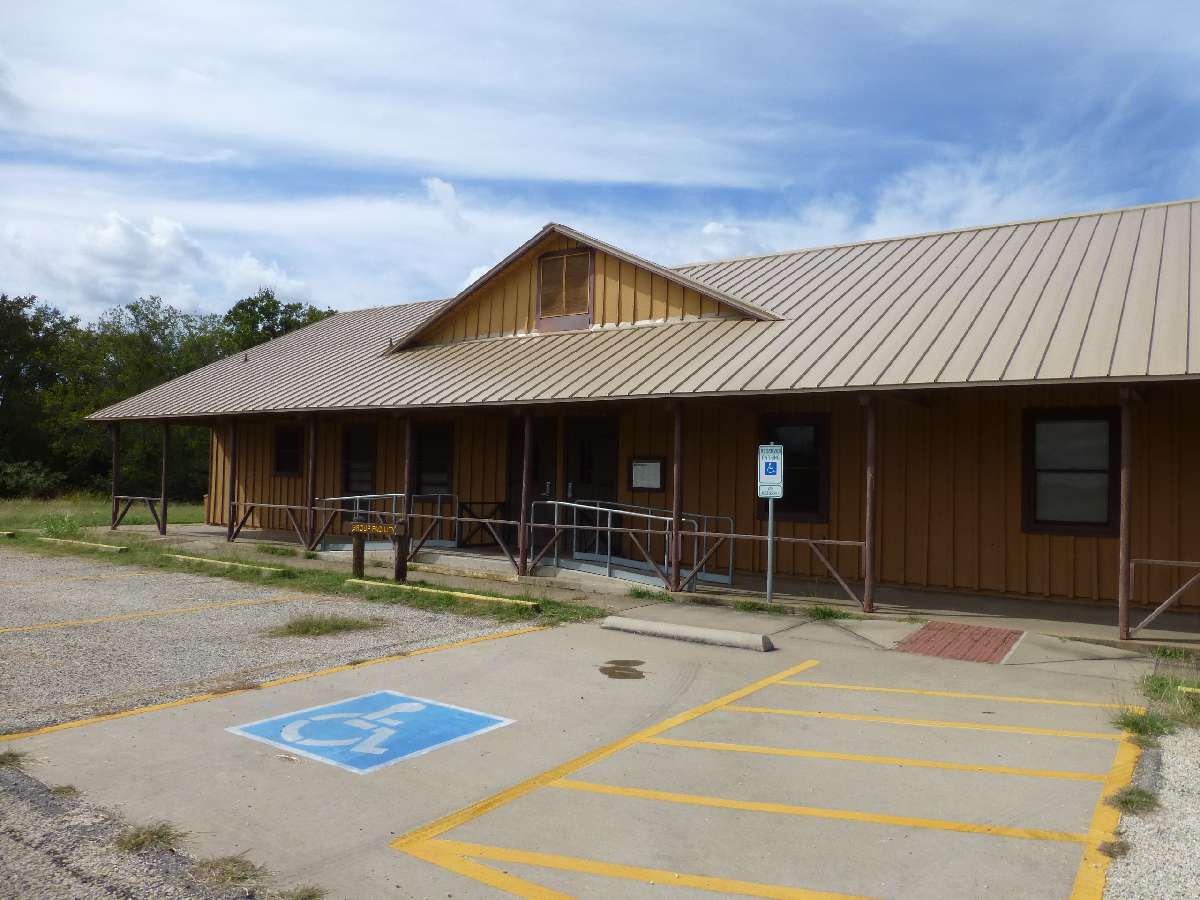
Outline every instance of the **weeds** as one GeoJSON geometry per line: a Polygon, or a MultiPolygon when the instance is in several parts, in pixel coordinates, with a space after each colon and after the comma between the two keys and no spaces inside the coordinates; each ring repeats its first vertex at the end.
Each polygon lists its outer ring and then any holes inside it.
{"type": "Polygon", "coordinates": [[[58,785],[51,788],[50,793],[54,796],[60,799],[73,799],[79,796],[80,792],[75,786],[67,784],[65,785],[58,785]]]}
{"type": "Polygon", "coordinates": [[[1165,660],[1187,662],[1195,662],[1200,664],[1200,652],[1186,648],[1159,646],[1153,648],[1152,653],[1156,658],[1165,660]]]}
{"type": "Polygon", "coordinates": [[[9,768],[24,772],[26,766],[27,754],[21,751],[9,750],[4,751],[0,751],[0,768],[9,768]]]}
{"type": "Polygon", "coordinates": [[[162,850],[175,849],[188,834],[167,822],[159,821],[146,826],[128,828],[118,835],[115,842],[118,848],[127,852],[139,852],[145,850],[162,850]]]}
{"type": "Polygon", "coordinates": [[[806,612],[809,617],[814,620],[832,620],[849,619],[854,618],[854,614],[823,604],[817,604],[807,608],[806,612]]]}
{"type": "Polygon", "coordinates": [[[324,900],[328,895],[328,890],[317,886],[305,885],[281,892],[279,895],[280,900],[324,900]]]}
{"type": "Polygon", "coordinates": [[[268,635],[278,637],[305,637],[322,636],[354,631],[374,629],[384,626],[384,621],[332,615],[312,615],[293,618],[285,624],[269,630],[268,635]]]}
{"type": "Polygon", "coordinates": [[[774,603],[770,604],[753,601],[744,601],[736,601],[733,605],[734,609],[745,612],[759,612],[775,614],[787,615],[791,613],[790,609],[783,605],[774,603]]]}
{"type": "Polygon", "coordinates": [[[80,534],[83,525],[70,513],[61,513],[48,516],[42,520],[41,527],[46,536],[56,538],[74,538],[80,534]]]}
{"type": "Polygon", "coordinates": [[[673,603],[673,598],[668,592],[664,591],[641,587],[632,587],[627,592],[627,596],[631,598],[661,602],[673,603]]]}
{"type": "Polygon", "coordinates": [[[1127,855],[1130,849],[1130,845],[1127,841],[1120,839],[1101,843],[1097,848],[1104,854],[1113,859],[1121,858],[1127,855]]]}
{"type": "Polygon", "coordinates": [[[1133,735],[1136,742],[1143,746],[1153,746],[1159,737],[1174,732],[1174,725],[1171,720],[1151,710],[1141,712],[1131,709],[1125,709],[1112,716],[1112,725],[1133,735]]]}
{"type": "Polygon", "coordinates": [[[298,554],[294,548],[262,543],[255,544],[256,551],[263,554],[271,555],[281,557],[294,557],[298,554]]]}
{"type": "Polygon", "coordinates": [[[1137,815],[1151,812],[1157,809],[1159,805],[1157,795],[1143,788],[1128,785],[1108,798],[1108,804],[1124,813],[1137,815]]]}
{"type": "Polygon", "coordinates": [[[319,553],[310,550],[303,553],[303,558],[307,560],[314,560],[319,559],[319,553]]]}
{"type": "Polygon", "coordinates": [[[269,877],[269,870],[250,861],[240,854],[200,860],[192,866],[192,873],[197,879],[215,885],[244,885],[263,881],[269,877]]]}

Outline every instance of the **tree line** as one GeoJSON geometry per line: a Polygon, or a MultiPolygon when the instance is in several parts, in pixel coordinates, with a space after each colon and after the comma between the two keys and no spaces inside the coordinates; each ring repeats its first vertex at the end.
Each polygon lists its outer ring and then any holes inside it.
{"type": "MultiPolygon", "coordinates": [[[[225,314],[189,314],[151,295],[108,310],[94,322],[86,324],[33,296],[0,296],[0,496],[48,496],[69,490],[108,491],[112,451],[106,427],[84,419],[95,411],[195,369],[331,315],[333,310],[278,299],[272,289],[264,288],[234,304],[225,314]]],[[[173,499],[196,500],[207,490],[208,429],[181,426],[174,430],[169,493],[173,499]]],[[[122,493],[158,494],[161,431],[157,426],[122,426],[122,493]]]]}

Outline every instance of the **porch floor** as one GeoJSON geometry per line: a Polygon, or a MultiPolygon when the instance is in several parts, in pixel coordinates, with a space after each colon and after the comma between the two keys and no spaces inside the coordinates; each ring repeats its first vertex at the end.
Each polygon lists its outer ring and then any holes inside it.
{"type": "MultiPolygon", "coordinates": [[[[876,590],[876,616],[883,619],[908,617],[991,626],[1130,647],[1167,644],[1200,648],[1200,610],[1168,611],[1130,642],[1116,641],[1116,606],[1050,599],[974,595],[936,590],[919,590],[879,585],[876,590]]],[[[646,605],[646,599],[628,596],[630,590],[643,584],[561,568],[539,567],[539,575],[517,578],[506,558],[497,549],[424,549],[409,568],[420,578],[432,577],[449,587],[480,588],[497,581],[521,585],[521,589],[566,601],[585,602],[615,612],[646,605]]],[[[138,535],[150,543],[184,545],[209,556],[280,563],[284,560],[256,550],[256,544],[296,548],[295,536],[289,532],[245,530],[237,543],[225,541],[225,527],[200,524],[171,524],[166,536],[159,536],[152,526],[123,526],[118,534],[138,535]]],[[[820,603],[850,611],[859,609],[834,583],[777,576],[775,598],[786,605],[820,603]]],[[[738,574],[732,586],[701,585],[695,593],[675,595],[678,599],[701,604],[731,605],[740,601],[764,602],[764,578],[738,574]]],[[[285,561],[290,566],[350,572],[349,551],[321,551],[314,560],[300,555],[285,561]]],[[[367,551],[369,577],[373,560],[381,563],[375,575],[383,578],[390,569],[390,550],[367,551]]],[[[1131,612],[1135,625],[1150,611],[1136,606],[1131,612]]],[[[110,534],[108,528],[97,528],[97,535],[110,534]]]]}

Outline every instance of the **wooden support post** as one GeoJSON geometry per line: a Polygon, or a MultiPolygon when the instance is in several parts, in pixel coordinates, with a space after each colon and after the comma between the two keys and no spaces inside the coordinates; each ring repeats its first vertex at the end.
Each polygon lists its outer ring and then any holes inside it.
{"type": "Polygon", "coordinates": [[[227,500],[227,541],[234,541],[237,521],[237,498],[236,494],[238,478],[237,437],[237,425],[235,419],[231,419],[228,425],[226,453],[228,464],[226,488],[227,500]]]}
{"type": "Polygon", "coordinates": [[[1121,393],[1119,502],[1118,623],[1119,640],[1130,640],[1129,611],[1132,585],[1131,568],[1131,518],[1132,486],[1131,479],[1133,391],[1125,387],[1121,393]]]}
{"type": "Polygon", "coordinates": [[[415,490],[414,425],[411,414],[405,418],[404,445],[404,467],[403,478],[404,508],[403,531],[406,537],[406,546],[411,546],[412,525],[413,495],[415,490]]]}
{"type": "Polygon", "coordinates": [[[309,416],[307,423],[307,441],[306,502],[306,521],[305,528],[307,542],[310,548],[315,544],[316,524],[315,502],[316,484],[317,448],[318,433],[316,416],[309,416]]]}
{"type": "Polygon", "coordinates": [[[366,533],[356,532],[352,534],[352,573],[354,578],[362,579],[365,575],[365,546],[367,537],[366,533]]]}
{"type": "Polygon", "coordinates": [[[680,570],[683,544],[682,539],[683,471],[683,419],[682,404],[676,401],[673,405],[674,428],[673,449],[672,527],[670,554],[671,567],[670,574],[670,591],[680,591],[682,586],[680,570]]]}
{"type": "Polygon", "coordinates": [[[865,508],[862,559],[864,587],[863,585],[862,607],[865,612],[872,612],[874,607],[874,594],[876,577],[875,566],[875,527],[877,511],[876,483],[877,479],[877,407],[873,398],[865,397],[861,399],[866,411],[865,508]]]}
{"type": "Polygon", "coordinates": [[[117,498],[120,491],[120,424],[115,422],[110,425],[111,444],[112,448],[111,501],[112,505],[110,527],[115,531],[119,522],[119,502],[117,498]]]}
{"type": "Polygon", "coordinates": [[[407,581],[407,569],[411,540],[411,536],[407,529],[398,524],[393,539],[394,556],[393,579],[397,582],[403,583],[407,581]]]}
{"type": "Polygon", "coordinates": [[[526,409],[523,414],[523,428],[524,434],[523,449],[521,497],[519,514],[518,549],[518,575],[528,575],[528,561],[530,553],[529,514],[529,505],[532,493],[533,416],[531,411],[526,409]]]}
{"type": "Polygon", "coordinates": [[[160,534],[165,535],[167,530],[168,510],[168,495],[169,463],[171,452],[171,427],[169,423],[163,422],[162,427],[161,457],[160,498],[160,514],[158,528],[160,534]]]}

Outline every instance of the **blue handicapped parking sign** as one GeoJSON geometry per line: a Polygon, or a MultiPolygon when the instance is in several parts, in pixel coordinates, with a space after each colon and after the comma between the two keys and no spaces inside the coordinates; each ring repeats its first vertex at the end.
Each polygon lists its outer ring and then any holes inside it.
{"type": "Polygon", "coordinates": [[[510,724],[513,720],[386,690],[382,690],[338,702],[305,709],[226,729],[231,732],[301,755],[362,774],[510,724]]]}

